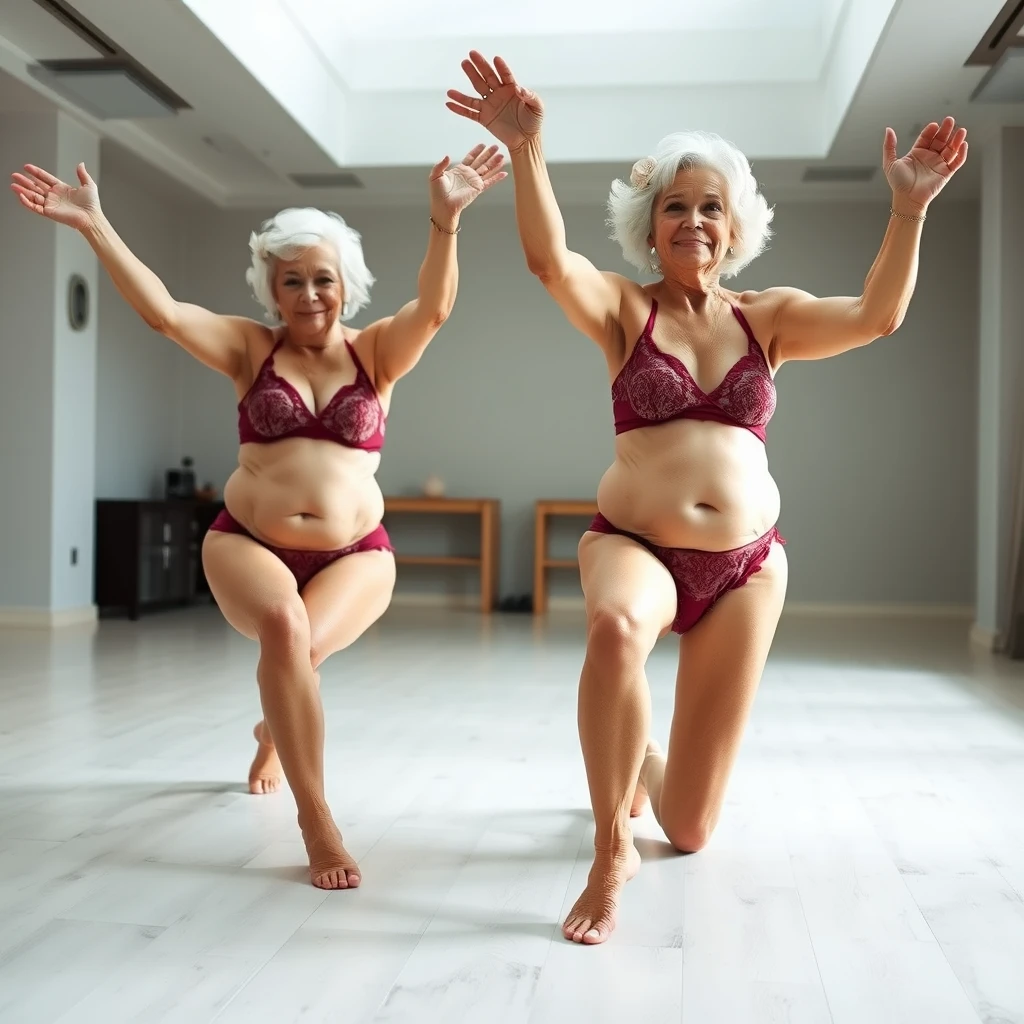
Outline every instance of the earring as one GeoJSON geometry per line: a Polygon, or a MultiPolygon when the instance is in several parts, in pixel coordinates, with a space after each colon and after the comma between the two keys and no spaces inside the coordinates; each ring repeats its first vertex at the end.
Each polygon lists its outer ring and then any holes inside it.
{"type": "Polygon", "coordinates": [[[650,268],[652,272],[660,272],[660,262],[657,256],[656,248],[653,245],[650,249],[650,268]]]}
{"type": "Polygon", "coordinates": [[[348,300],[344,300],[342,306],[341,317],[343,320],[348,318],[350,314],[350,304],[348,300]]]}
{"type": "Polygon", "coordinates": [[[727,248],[727,253],[730,257],[734,254],[734,250],[732,246],[731,246],[727,248]]]}

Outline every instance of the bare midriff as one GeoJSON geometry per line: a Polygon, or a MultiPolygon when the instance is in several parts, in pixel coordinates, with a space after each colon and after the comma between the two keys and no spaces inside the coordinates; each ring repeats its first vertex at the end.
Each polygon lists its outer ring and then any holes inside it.
{"type": "Polygon", "coordinates": [[[225,485],[224,500],[229,513],[256,538],[274,546],[308,550],[335,550],[351,545],[381,524],[385,501],[375,477],[381,454],[347,447],[328,441],[304,438],[290,438],[267,444],[242,444],[239,454],[239,465],[225,485]]]}
{"type": "Polygon", "coordinates": [[[600,481],[597,496],[599,511],[617,528],[637,535],[653,544],[665,547],[723,551],[743,546],[764,535],[776,524],[780,510],[780,493],[769,471],[764,443],[746,428],[712,421],[683,419],[631,430],[616,436],[616,459],[600,481]]]}

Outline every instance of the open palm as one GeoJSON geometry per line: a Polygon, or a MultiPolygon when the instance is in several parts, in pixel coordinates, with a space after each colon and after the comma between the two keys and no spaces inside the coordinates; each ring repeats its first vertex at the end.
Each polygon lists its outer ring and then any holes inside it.
{"type": "Polygon", "coordinates": [[[433,168],[430,175],[429,184],[432,202],[452,216],[456,215],[490,187],[507,177],[507,172],[500,170],[505,158],[494,145],[485,148],[482,143],[472,149],[461,162],[451,165],[447,156],[433,168]]]}
{"type": "Polygon", "coordinates": [[[493,67],[480,52],[473,50],[461,66],[480,98],[449,89],[447,107],[459,115],[478,122],[513,151],[533,137],[539,134],[543,117],[543,105],[536,94],[517,83],[507,63],[497,56],[493,67]]]}
{"type": "Polygon", "coordinates": [[[100,212],[100,206],[97,186],[86,170],[83,162],[76,167],[80,185],[77,189],[69,185],[42,168],[29,164],[24,166],[25,174],[13,173],[11,186],[22,205],[31,211],[59,223],[81,230],[100,212]]]}
{"type": "Polygon", "coordinates": [[[965,162],[968,149],[966,128],[956,128],[953,117],[946,117],[941,124],[933,122],[925,126],[909,153],[901,158],[897,158],[895,131],[887,127],[883,146],[883,170],[893,191],[924,207],[939,193],[951,177],[965,162]]]}

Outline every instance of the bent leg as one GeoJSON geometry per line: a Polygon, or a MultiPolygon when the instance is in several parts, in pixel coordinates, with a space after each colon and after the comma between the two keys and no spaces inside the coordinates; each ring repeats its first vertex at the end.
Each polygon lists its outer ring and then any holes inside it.
{"type": "MultiPolygon", "coordinates": [[[[306,608],[310,626],[310,658],[318,687],[320,682],[319,668],[329,655],[349,646],[386,611],[391,599],[395,581],[394,555],[386,551],[365,551],[346,556],[328,565],[309,581],[300,596],[306,608]]],[[[254,729],[258,750],[250,772],[250,790],[259,793],[276,791],[280,786],[281,767],[271,733],[262,721],[254,729]]]]}
{"type": "Polygon", "coordinates": [[[744,585],[723,595],[696,626],[681,638],[675,704],[667,759],[658,752],[649,752],[641,772],[656,816],[670,842],[680,851],[694,852],[704,847],[718,822],[730,776],[783,607],[788,577],[788,565],[783,547],[776,542],[761,567],[744,585]]]}
{"type": "Polygon", "coordinates": [[[261,647],[257,675],[264,715],[277,746],[285,775],[297,803],[299,823],[310,858],[310,873],[313,884],[322,888],[343,888],[359,883],[358,870],[344,849],[325,800],[323,766],[323,713],[310,659],[310,626],[306,609],[298,593],[294,577],[278,557],[251,538],[238,534],[209,532],[203,542],[203,564],[214,598],[228,622],[245,636],[257,639],[261,647]]]}
{"type": "Polygon", "coordinates": [[[563,923],[563,935],[577,942],[596,943],[604,941],[614,927],[619,894],[625,882],[636,873],[639,863],[628,819],[650,729],[650,694],[645,672],[645,662],[659,637],[669,629],[676,612],[676,589],[668,570],[644,546],[626,536],[588,532],[580,542],[579,559],[587,613],[587,651],[579,685],[578,724],[595,822],[595,857],[586,888],[563,923]]]}

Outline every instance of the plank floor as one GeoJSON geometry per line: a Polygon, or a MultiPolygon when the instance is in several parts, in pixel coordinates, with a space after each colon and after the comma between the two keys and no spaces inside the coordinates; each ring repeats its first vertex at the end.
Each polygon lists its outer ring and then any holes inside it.
{"type": "MultiPolygon", "coordinates": [[[[82,631],[0,631],[0,1020],[5,1024],[380,1022],[496,1024],[679,1024],[1009,1024],[1024,1019],[1024,666],[970,653],[962,622],[783,619],[718,831],[703,853],[675,856],[648,814],[636,827],[644,865],[627,891],[613,941],[594,949],[562,940],[557,925],[584,885],[593,831],[575,725],[575,691],[582,655],[581,622],[563,611],[538,624],[529,617],[395,607],[373,631],[324,668],[329,798],[365,879],[359,891],[326,894],[309,886],[289,793],[252,798],[244,785],[258,710],[254,646],[231,632],[210,606],[82,631]]],[[[670,638],[659,645],[649,664],[657,738],[666,741],[677,646],[670,638]]]]}

